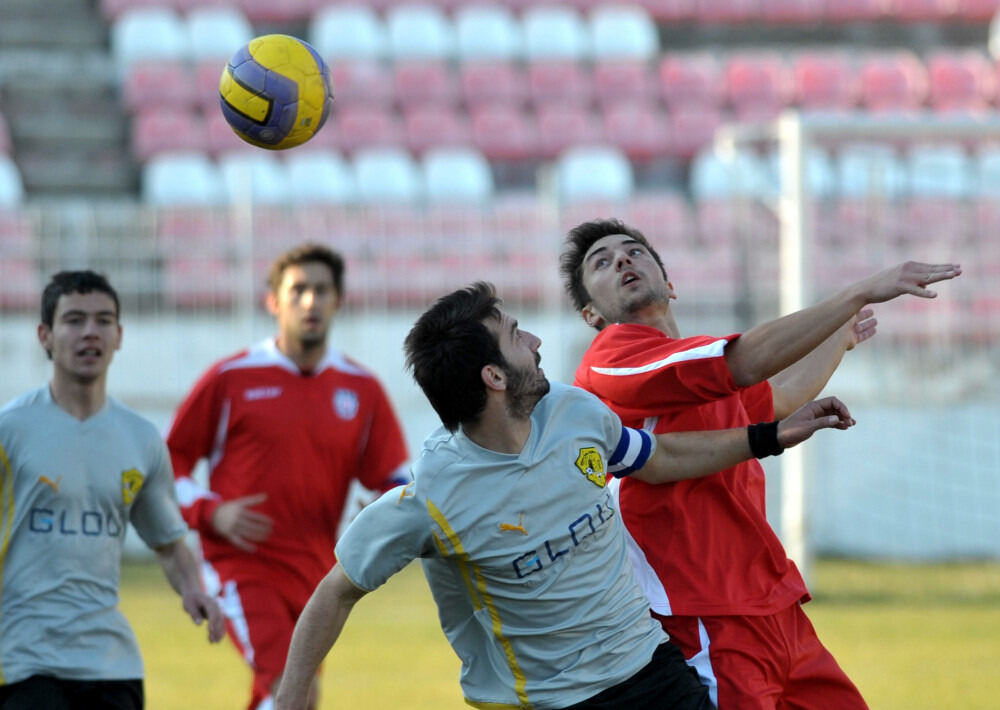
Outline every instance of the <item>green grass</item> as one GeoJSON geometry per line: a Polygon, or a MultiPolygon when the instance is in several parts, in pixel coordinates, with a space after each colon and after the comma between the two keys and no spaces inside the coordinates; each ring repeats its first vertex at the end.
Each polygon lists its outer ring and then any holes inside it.
{"type": "MultiPolygon", "coordinates": [[[[873,710],[987,710],[1000,705],[1000,564],[899,565],[823,560],[814,565],[812,585],[816,599],[805,607],[822,639],[861,689],[873,710]]],[[[341,640],[324,664],[321,708],[395,707],[410,710],[443,710],[465,708],[458,684],[459,663],[438,628],[436,612],[420,570],[413,564],[358,604],[341,640]]],[[[248,697],[249,672],[228,640],[214,647],[206,642],[204,629],[192,626],[155,565],[129,565],[123,571],[122,608],[135,627],[146,660],[148,710],[243,708],[248,697]]]]}

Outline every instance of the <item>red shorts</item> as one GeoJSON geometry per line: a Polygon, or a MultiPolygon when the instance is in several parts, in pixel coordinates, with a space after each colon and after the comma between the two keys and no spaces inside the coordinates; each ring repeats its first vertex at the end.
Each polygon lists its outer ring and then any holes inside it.
{"type": "Polygon", "coordinates": [[[277,579],[267,580],[223,580],[219,600],[226,618],[228,634],[252,670],[252,688],[248,710],[254,710],[263,701],[271,696],[276,682],[282,673],[295,624],[311,594],[296,584],[286,584],[277,579]]]}
{"type": "Polygon", "coordinates": [[[798,603],[770,616],[684,617],[655,615],[709,688],[711,697],[720,710],[867,710],[867,705],[857,689],[818,638],[812,625],[798,603]]]}

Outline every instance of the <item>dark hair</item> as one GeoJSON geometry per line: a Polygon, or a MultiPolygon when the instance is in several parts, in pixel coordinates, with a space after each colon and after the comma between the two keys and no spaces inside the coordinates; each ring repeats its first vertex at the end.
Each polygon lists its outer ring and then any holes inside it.
{"type": "Polygon", "coordinates": [[[641,231],[624,223],[617,219],[600,219],[585,222],[570,230],[565,240],[565,247],[560,257],[560,271],[563,277],[565,289],[570,297],[576,310],[581,311],[590,301],[590,296],[583,284],[583,261],[588,251],[594,243],[605,237],[619,234],[628,236],[640,243],[646,248],[659,266],[666,280],[666,270],[659,255],[641,231]]]}
{"type": "Polygon", "coordinates": [[[280,287],[285,271],[288,267],[313,262],[319,262],[325,264],[330,270],[336,292],[342,297],[344,293],[344,275],[345,267],[343,257],[338,253],[323,245],[315,243],[307,243],[288,250],[277,257],[270,267],[268,277],[268,286],[271,292],[276,293],[280,287]]]}
{"type": "Polygon", "coordinates": [[[41,304],[41,322],[49,328],[53,327],[55,314],[59,299],[63,296],[75,293],[85,294],[96,291],[107,294],[114,301],[116,321],[119,317],[120,311],[119,297],[106,278],[102,275],[90,270],[62,271],[54,274],[42,293],[41,304]]]}
{"type": "Polygon", "coordinates": [[[481,415],[487,400],[486,387],[481,378],[482,368],[490,363],[506,368],[507,363],[501,352],[496,334],[482,322],[490,318],[500,319],[499,300],[491,283],[477,282],[440,298],[418,319],[404,341],[407,367],[448,430],[455,431],[460,424],[475,421],[481,415]]]}

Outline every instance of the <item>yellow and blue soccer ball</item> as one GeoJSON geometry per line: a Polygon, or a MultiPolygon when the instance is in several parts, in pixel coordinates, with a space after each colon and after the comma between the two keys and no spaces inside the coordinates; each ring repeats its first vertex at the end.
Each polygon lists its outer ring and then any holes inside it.
{"type": "Polygon", "coordinates": [[[240,138],[258,147],[277,150],[290,148],[306,142],[322,127],[331,111],[333,92],[329,68],[313,47],[301,40],[283,33],[258,36],[236,52],[223,71],[219,85],[221,109],[228,123],[240,138]]]}

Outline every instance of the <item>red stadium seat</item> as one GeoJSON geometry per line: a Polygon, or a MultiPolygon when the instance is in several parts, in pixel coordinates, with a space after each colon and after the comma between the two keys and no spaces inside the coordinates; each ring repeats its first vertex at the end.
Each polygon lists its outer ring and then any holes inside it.
{"type": "MultiPolygon", "coordinates": [[[[195,106],[197,102],[197,94],[191,70],[187,62],[180,60],[160,60],[158,61],[136,61],[127,68],[122,89],[124,105],[130,112],[134,112],[160,107],[182,108],[195,106]]],[[[218,76],[216,76],[216,96],[218,92],[218,76]]]]}
{"type": "Polygon", "coordinates": [[[594,61],[592,80],[594,94],[597,102],[605,105],[622,100],[634,100],[643,101],[652,99],[657,92],[656,83],[648,61],[636,59],[607,59],[594,61]]]}
{"type": "Polygon", "coordinates": [[[759,16],[761,4],[769,0],[697,0],[695,18],[699,23],[708,25],[725,24],[736,24],[750,22],[759,16]]]}
{"type": "Polygon", "coordinates": [[[883,0],[832,0],[827,3],[825,15],[828,20],[835,23],[865,23],[880,19],[883,13],[883,0]]]}
{"type": "Polygon", "coordinates": [[[948,19],[953,5],[953,0],[886,0],[883,13],[890,19],[901,22],[942,22],[948,19]]]}
{"type": "Polygon", "coordinates": [[[688,104],[703,105],[721,104],[723,87],[721,66],[715,55],[707,52],[695,53],[669,53],[664,55],[659,64],[657,73],[660,93],[667,106],[683,106],[688,104]]]}
{"type": "Polygon", "coordinates": [[[221,77],[226,64],[213,59],[211,60],[204,60],[196,63],[193,69],[193,83],[194,99],[196,103],[206,113],[219,111],[220,101],[219,86],[221,77]]]}
{"type": "Polygon", "coordinates": [[[693,20],[696,14],[697,0],[638,0],[637,4],[644,8],[657,23],[669,25],[670,24],[689,22],[693,20]]]}
{"type": "Polygon", "coordinates": [[[233,294],[241,292],[242,286],[242,270],[228,260],[220,257],[192,257],[188,255],[165,259],[163,269],[163,292],[166,305],[180,309],[224,308],[232,305],[233,294]]]}
{"type": "Polygon", "coordinates": [[[327,120],[332,121],[332,126],[326,126],[312,139],[323,145],[336,148],[351,153],[361,147],[395,145],[404,145],[404,134],[398,118],[392,110],[371,106],[342,106],[327,120]]]}
{"type": "Polygon", "coordinates": [[[532,115],[519,106],[512,104],[493,104],[473,107],[470,113],[473,145],[481,151],[488,159],[498,161],[530,161],[539,157],[539,140],[537,127],[532,115]]]}
{"type": "Polygon", "coordinates": [[[284,24],[309,20],[317,7],[311,0],[239,0],[238,4],[249,20],[256,24],[267,24],[271,23],[284,24]]]}
{"type": "Polygon", "coordinates": [[[595,143],[604,141],[603,127],[594,112],[586,107],[570,103],[550,102],[537,107],[536,112],[538,127],[540,155],[545,158],[554,158],[568,148],[575,146],[595,143]]]}
{"type": "Polygon", "coordinates": [[[923,104],[927,93],[927,76],[925,67],[914,54],[908,51],[877,53],[863,58],[860,65],[860,93],[861,103],[869,110],[878,112],[885,111],[905,111],[917,109],[923,104]]]}
{"type": "Polygon", "coordinates": [[[745,107],[771,107],[778,110],[788,104],[791,93],[791,77],[781,55],[769,52],[733,54],[725,63],[723,71],[723,78],[726,99],[738,113],[745,107]]]}
{"type": "Polygon", "coordinates": [[[674,156],[688,161],[702,148],[712,141],[715,131],[724,122],[724,115],[721,109],[712,105],[683,104],[667,110],[671,141],[670,153],[674,156]]]}
{"type": "Polygon", "coordinates": [[[830,2],[837,2],[837,0],[761,0],[760,18],[764,24],[807,24],[818,23],[823,19],[825,12],[825,6],[830,2]]]}
{"type": "Polygon", "coordinates": [[[392,103],[394,98],[392,78],[389,71],[383,63],[377,60],[365,59],[339,59],[329,63],[331,78],[334,87],[335,99],[338,103],[355,105],[370,104],[386,107],[392,103]]]}
{"type": "Polygon", "coordinates": [[[793,100],[800,108],[824,110],[852,108],[856,102],[858,88],[851,59],[846,52],[833,51],[831,52],[809,52],[798,55],[792,61],[791,68],[793,100]]]}
{"type": "Polygon", "coordinates": [[[464,62],[459,68],[459,80],[463,99],[469,108],[486,103],[499,102],[520,104],[528,98],[528,90],[523,70],[512,62],[500,60],[476,60],[464,62]]]}
{"type": "Polygon", "coordinates": [[[207,137],[206,151],[212,156],[218,156],[228,153],[243,151],[253,151],[260,150],[238,137],[225,119],[221,111],[217,108],[205,114],[207,137]]]}
{"type": "Polygon", "coordinates": [[[429,148],[443,146],[468,145],[471,141],[471,129],[465,113],[448,104],[437,103],[433,104],[427,103],[403,109],[403,126],[406,147],[413,152],[421,153],[429,148]]]}
{"type": "Polygon", "coordinates": [[[653,160],[669,156],[671,146],[670,135],[666,119],[666,112],[657,105],[651,102],[623,100],[603,107],[602,114],[604,132],[608,141],[622,150],[630,160],[640,162],[653,160]]]}
{"type": "Polygon", "coordinates": [[[391,69],[395,97],[402,108],[421,103],[436,103],[455,102],[459,96],[459,86],[458,81],[449,64],[435,59],[413,59],[411,60],[396,60],[391,69]]]}
{"type": "Polygon", "coordinates": [[[131,152],[140,161],[145,161],[159,153],[190,150],[205,151],[208,146],[208,135],[204,119],[192,110],[156,108],[137,114],[133,119],[131,139],[131,152]]]}
{"type": "Polygon", "coordinates": [[[974,23],[989,22],[1000,9],[1000,0],[953,0],[953,6],[952,10],[953,16],[958,20],[969,23],[974,23]]]}
{"type": "Polygon", "coordinates": [[[929,87],[929,104],[937,110],[981,110],[994,101],[997,89],[997,75],[992,65],[983,53],[974,50],[965,51],[939,51],[926,59],[929,87]]]}
{"type": "Polygon", "coordinates": [[[572,101],[578,103],[588,103],[593,99],[591,77],[579,62],[574,60],[552,59],[544,59],[530,62],[527,69],[527,76],[530,98],[538,105],[544,103],[572,101]]]}
{"type": "Polygon", "coordinates": [[[625,222],[640,228],[660,251],[676,246],[692,246],[696,243],[697,233],[692,206],[684,195],[674,192],[659,192],[653,195],[637,195],[632,198],[626,210],[625,222]]]}

